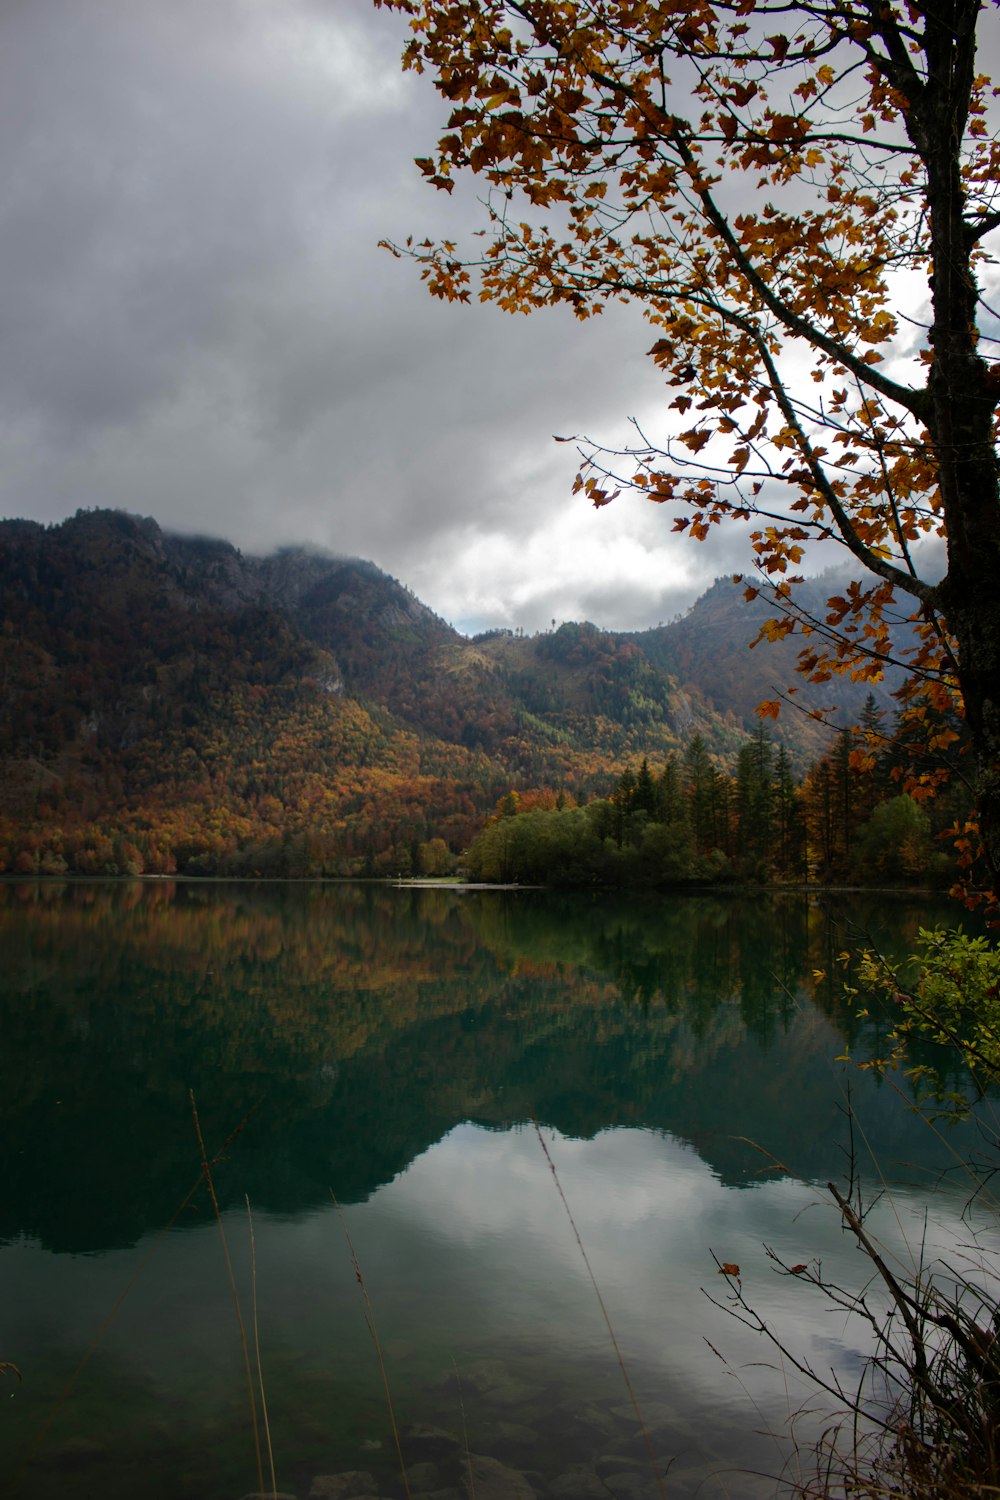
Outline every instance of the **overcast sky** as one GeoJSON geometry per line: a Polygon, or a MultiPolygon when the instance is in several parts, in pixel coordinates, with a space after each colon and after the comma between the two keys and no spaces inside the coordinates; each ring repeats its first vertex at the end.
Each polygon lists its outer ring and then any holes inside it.
{"type": "Polygon", "coordinates": [[[654,335],[632,310],[582,324],[557,311],[513,319],[491,308],[446,307],[427,296],[413,267],[376,248],[379,238],[468,229],[478,222],[473,188],[450,199],[425,187],[411,159],[431,150],[444,110],[429,81],[399,71],[405,21],[357,0],[5,0],[0,10],[0,135],[4,188],[0,204],[0,416],[3,514],[56,521],[82,507],[112,506],[155,517],[167,529],[224,536],[249,553],[301,542],[371,559],[404,582],[441,615],[465,630],[586,618],[616,629],[654,624],[687,606],[718,575],[746,565],[742,536],[728,532],[709,549],[670,534],[671,514],[630,496],[599,512],[571,493],[576,453],[551,435],[585,433],[612,443],[626,439],[628,416],[651,420],[667,401],[646,351],[654,335]]]}

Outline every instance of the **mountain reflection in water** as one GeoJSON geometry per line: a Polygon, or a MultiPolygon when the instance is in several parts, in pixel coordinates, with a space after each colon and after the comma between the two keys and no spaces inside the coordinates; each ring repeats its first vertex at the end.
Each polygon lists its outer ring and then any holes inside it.
{"type": "MultiPolygon", "coordinates": [[[[468,1428],[472,1447],[532,1475],[535,1494],[574,1500],[563,1479],[618,1455],[648,1485],[620,1374],[533,1125],[540,1122],[663,1455],[673,1459],[671,1494],[688,1494],[718,1467],[781,1468],[782,1449],[756,1431],[789,1415],[783,1377],[757,1369],[735,1378],[704,1344],[707,1337],[738,1367],[762,1351],[699,1293],[718,1290],[712,1254],[753,1269],[755,1304],[779,1320],[793,1310],[795,1335],[817,1364],[848,1369],[862,1354],[822,1308],[766,1271],[762,1243],[857,1273],[835,1220],[809,1185],[844,1175],[846,1086],[883,1171],[901,1182],[893,1207],[917,1225],[935,1172],[973,1139],[972,1126],[942,1147],[893,1088],[832,1060],[877,1045],[874,1023],[854,1020],[831,979],[837,953],[864,932],[900,950],[939,912],[891,901],[818,903],[798,898],[603,898],[355,887],[155,884],[0,886],[5,1083],[0,1102],[8,1168],[0,1214],[5,1295],[0,1313],[0,1357],[16,1362],[26,1381],[0,1415],[0,1460],[27,1496],[121,1495],[237,1497],[256,1487],[238,1342],[207,1194],[200,1192],[161,1239],[200,1171],[188,1091],[194,1093],[210,1154],[229,1141],[213,1173],[243,1289],[249,1278],[245,1197],[253,1204],[265,1370],[280,1485],[305,1497],[316,1474],[368,1469],[386,1496],[396,1493],[384,1400],[333,1195],[344,1208],[384,1341],[401,1419],[468,1428]],[[57,1395],[132,1277],[139,1278],[35,1453],[31,1447],[57,1395]]],[[[934,1198],[942,1244],[960,1233],[961,1187],[934,1198]]]]}

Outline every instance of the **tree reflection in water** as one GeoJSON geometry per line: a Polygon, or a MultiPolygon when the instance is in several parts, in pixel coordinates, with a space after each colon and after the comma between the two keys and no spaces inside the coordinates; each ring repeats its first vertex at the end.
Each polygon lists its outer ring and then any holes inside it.
{"type": "MultiPolygon", "coordinates": [[[[662,1441],[702,1478],[714,1460],[777,1462],[752,1435],[760,1418],[703,1346],[712,1314],[698,1290],[714,1273],[709,1251],[752,1265],[763,1241],[786,1244],[794,1261],[812,1253],[796,1214],[813,1195],[793,1179],[824,1182],[842,1171],[844,1076],[834,1056],[878,1043],[837,1000],[837,981],[813,979],[873,916],[864,902],[696,896],[642,900],[352,886],[151,884],[0,886],[5,1081],[0,1110],[9,1167],[0,1208],[5,1305],[0,1317],[0,1353],[25,1370],[32,1391],[5,1405],[0,1433],[6,1470],[199,1172],[188,1094],[193,1089],[210,1151],[246,1122],[213,1175],[238,1243],[245,1193],[254,1205],[272,1419],[296,1484],[331,1466],[371,1468],[386,1421],[330,1191],[347,1207],[402,1403],[411,1417],[454,1424],[456,1366],[480,1437],[523,1467],[549,1473],[630,1438],[617,1411],[625,1399],[541,1153],[526,1120],[556,1131],[555,1158],[638,1383],[661,1419],[662,1441]],[[793,1175],[770,1174],[748,1140],[764,1145],[793,1175]],[[502,1425],[535,1435],[523,1453],[502,1425]]],[[[160,1247],[73,1396],[55,1452],[81,1455],[94,1444],[92,1481],[106,1497],[124,1496],[144,1463],[144,1492],[237,1495],[249,1488],[235,1339],[203,1193],[160,1247]],[[163,1488],[149,1487],[148,1453],[156,1451],[163,1488]]],[[[930,1174],[941,1153],[896,1092],[863,1075],[853,1080],[858,1115],[890,1176],[930,1174]]],[[[801,1302],[794,1315],[812,1354],[845,1362],[857,1356],[801,1302]]],[[[879,899],[880,918],[903,948],[935,912],[879,899]]],[[[43,1500],[76,1492],[40,1458],[25,1492],[43,1500]]],[[[834,1223],[816,1233],[826,1257],[846,1254],[834,1223]]],[[[779,1315],[787,1289],[762,1282],[761,1299],[779,1315]]],[[[754,1375],[754,1398],[774,1404],[772,1377],[754,1375]]],[[[922,1197],[904,1189],[901,1216],[919,1214],[922,1197]]]]}

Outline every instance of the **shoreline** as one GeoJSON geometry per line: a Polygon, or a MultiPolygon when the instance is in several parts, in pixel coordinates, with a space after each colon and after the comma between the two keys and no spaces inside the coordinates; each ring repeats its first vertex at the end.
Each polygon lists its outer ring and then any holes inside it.
{"type": "Polygon", "coordinates": [[[296,886],[370,885],[384,888],[464,891],[549,891],[563,894],[730,895],[778,895],[815,896],[842,894],[877,894],[891,896],[927,896],[949,898],[948,890],[927,886],[883,886],[852,884],[683,883],[675,885],[558,885],[471,881],[448,877],[287,876],[244,876],[154,873],[138,875],[83,874],[68,872],[61,874],[31,874],[0,871],[0,885],[184,884],[201,887],[214,884],[296,886]]]}

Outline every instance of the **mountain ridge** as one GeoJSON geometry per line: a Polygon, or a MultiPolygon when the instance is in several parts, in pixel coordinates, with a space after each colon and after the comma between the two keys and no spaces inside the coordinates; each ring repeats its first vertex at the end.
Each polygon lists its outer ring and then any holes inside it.
{"type": "MultiPolygon", "coordinates": [[[[10,849],[30,822],[39,849],[54,827],[126,828],[146,870],[157,862],[155,829],[169,824],[162,841],[196,863],[201,838],[206,869],[222,852],[272,840],[321,840],[340,873],[388,869],[433,836],[459,850],[492,804],[511,786],[563,788],[579,798],[605,792],[624,764],[646,756],[661,763],[699,734],[716,760],[725,762],[753,730],[758,676],[747,665],[759,658],[768,677],[793,677],[795,648],[742,651],[737,623],[748,641],[759,625],[756,614],[717,582],[680,621],[645,632],[614,632],[575,622],[531,637],[500,630],[466,638],[374,563],[307,548],[284,548],[266,557],[246,556],[227,541],[165,533],[153,518],[97,509],[50,526],[19,520],[0,521],[0,805],[10,849]]],[[[826,747],[828,732],[802,714],[778,728],[800,763],[826,747]]],[[[855,718],[867,689],[855,690],[855,718]]]]}

